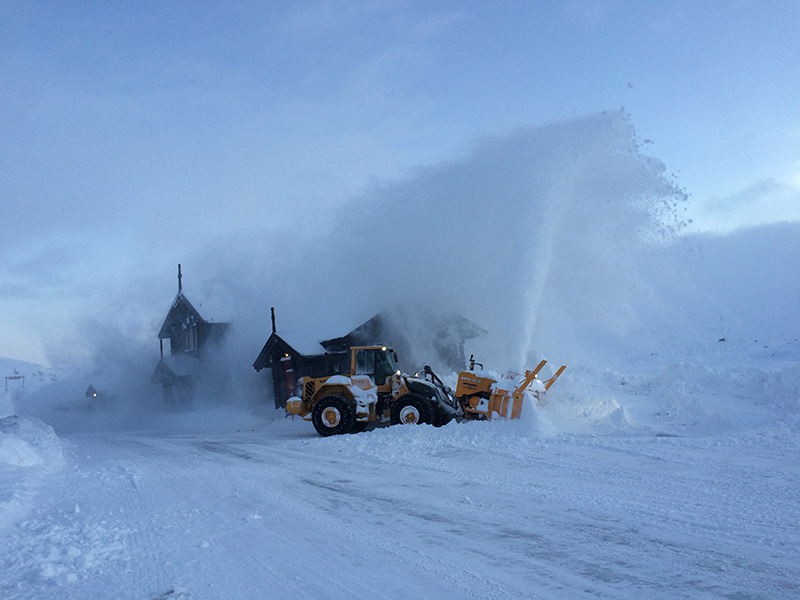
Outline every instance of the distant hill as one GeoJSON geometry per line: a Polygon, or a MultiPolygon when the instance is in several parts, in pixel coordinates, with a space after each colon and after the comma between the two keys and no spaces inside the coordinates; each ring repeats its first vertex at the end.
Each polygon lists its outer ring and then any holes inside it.
{"type": "Polygon", "coordinates": [[[63,373],[57,369],[46,368],[35,363],[0,357],[0,416],[15,413],[14,400],[22,395],[37,391],[42,388],[63,379],[63,373]]]}
{"type": "Polygon", "coordinates": [[[3,386],[2,391],[6,391],[6,385],[9,391],[23,386],[29,390],[34,390],[58,381],[61,375],[60,371],[56,369],[47,368],[35,363],[0,357],[0,375],[3,379],[3,386]],[[20,379],[6,379],[4,378],[24,377],[24,380],[20,379]]]}

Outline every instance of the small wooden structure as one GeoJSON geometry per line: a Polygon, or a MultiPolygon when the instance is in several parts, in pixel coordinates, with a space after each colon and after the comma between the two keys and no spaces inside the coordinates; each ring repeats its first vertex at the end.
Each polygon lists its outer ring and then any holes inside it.
{"type": "Polygon", "coordinates": [[[153,381],[162,385],[165,400],[181,404],[191,401],[194,388],[200,378],[208,371],[207,366],[212,349],[223,341],[230,327],[230,323],[218,323],[205,320],[186,297],[183,293],[181,265],[178,264],[178,292],[158,334],[161,357],[152,376],[153,381]]]}
{"type": "Polygon", "coordinates": [[[349,369],[349,354],[345,352],[325,352],[324,347],[317,343],[302,341],[299,337],[285,334],[282,336],[277,333],[274,308],[272,308],[272,332],[252,366],[258,371],[266,368],[271,370],[273,394],[276,409],[284,407],[288,398],[297,394],[296,384],[303,376],[319,377],[328,374],[346,373],[349,369]]]}

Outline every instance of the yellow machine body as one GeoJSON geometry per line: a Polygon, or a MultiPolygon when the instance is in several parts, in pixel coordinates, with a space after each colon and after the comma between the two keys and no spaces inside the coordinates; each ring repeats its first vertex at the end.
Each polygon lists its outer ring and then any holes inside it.
{"type": "MultiPolygon", "coordinates": [[[[462,371],[459,375],[455,395],[462,407],[466,419],[488,420],[496,416],[503,418],[516,419],[520,417],[525,393],[537,379],[537,375],[546,364],[547,360],[542,360],[534,370],[526,370],[524,377],[513,377],[499,381],[491,377],[484,376],[472,371],[462,371]]],[[[541,392],[546,391],[567,367],[562,365],[551,378],[540,383],[541,392]]],[[[534,390],[534,394],[538,394],[540,390],[534,390]]]]}

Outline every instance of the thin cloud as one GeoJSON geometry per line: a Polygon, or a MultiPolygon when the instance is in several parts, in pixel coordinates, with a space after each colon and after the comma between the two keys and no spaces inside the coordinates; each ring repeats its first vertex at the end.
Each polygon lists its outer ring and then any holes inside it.
{"type": "Polygon", "coordinates": [[[792,179],[763,178],[754,182],[731,195],[720,198],[713,198],[704,205],[697,218],[714,226],[711,227],[723,231],[746,225],[753,226],[786,221],[800,221],[800,185],[792,179]]]}

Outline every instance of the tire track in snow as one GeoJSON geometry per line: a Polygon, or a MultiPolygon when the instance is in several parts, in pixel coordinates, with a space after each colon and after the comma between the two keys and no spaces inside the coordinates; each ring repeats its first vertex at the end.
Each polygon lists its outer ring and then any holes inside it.
{"type": "MultiPolygon", "coordinates": [[[[386,568],[383,561],[375,562],[368,558],[383,555],[385,548],[369,543],[372,551],[355,555],[344,552],[340,555],[309,558],[336,539],[343,550],[349,547],[363,548],[365,542],[355,534],[349,519],[331,519],[330,514],[304,502],[308,490],[301,485],[301,491],[287,494],[286,479],[297,480],[293,473],[303,461],[302,454],[275,454],[275,448],[262,442],[233,442],[218,440],[205,440],[195,445],[206,453],[204,457],[214,461],[228,463],[241,468],[244,462],[249,471],[264,473],[266,493],[260,504],[266,515],[271,513],[290,516],[290,520],[278,525],[266,517],[248,525],[247,530],[234,529],[225,541],[226,550],[239,557],[250,573],[250,581],[270,581],[270,593],[276,596],[318,598],[342,597],[387,598],[397,597],[396,593],[387,595],[375,588],[374,584],[364,572],[386,568]],[[247,550],[255,546],[253,527],[263,529],[263,535],[272,537],[271,545],[286,548],[286,557],[270,556],[268,561],[247,550]],[[279,485],[275,493],[266,492],[274,479],[279,485]],[[268,464],[269,472],[263,471],[268,464]]],[[[223,570],[231,567],[221,560],[211,568],[223,570]]],[[[241,593],[253,593],[254,589],[242,586],[241,593]]]]}
{"type": "Polygon", "coordinates": [[[19,524],[5,541],[17,550],[5,556],[13,557],[13,563],[5,565],[3,582],[16,581],[15,590],[1,588],[3,599],[41,597],[91,598],[98,586],[114,591],[110,597],[143,599],[154,596],[163,583],[157,570],[158,557],[151,544],[146,554],[152,555],[151,567],[146,569],[137,557],[138,545],[135,538],[143,535],[146,510],[131,485],[132,479],[128,471],[118,465],[85,468],[80,462],[66,472],[53,479],[45,487],[31,518],[19,524]]]}
{"type": "MultiPolygon", "coordinates": [[[[790,481],[775,497],[767,489],[755,494],[752,468],[706,456],[711,464],[698,460],[697,449],[681,447],[681,442],[661,453],[662,446],[653,440],[640,440],[631,445],[618,439],[586,444],[571,438],[566,445],[556,441],[549,452],[537,452],[531,464],[518,460],[519,476],[507,477],[508,471],[482,475],[487,484],[505,489],[518,498],[527,494],[545,508],[536,520],[526,526],[537,540],[556,530],[560,535],[549,543],[556,561],[561,549],[586,548],[570,558],[571,570],[603,583],[659,590],[665,581],[687,591],[705,587],[713,593],[739,594],[747,590],[774,590],[778,597],[788,589],[799,589],[792,576],[799,571],[789,558],[794,552],[786,542],[777,554],[764,548],[771,556],[769,560],[749,548],[763,546],[763,538],[786,539],[786,527],[765,516],[764,506],[771,502],[784,503],[793,495],[790,481]]],[[[661,598],[675,594],[675,587],[660,591],[661,598]]],[[[529,543],[528,551],[537,552],[529,543]]],[[[792,511],[800,518],[796,506],[792,511]]]]}
{"type": "MultiPolygon", "coordinates": [[[[304,499],[302,512],[305,518],[332,528],[353,541],[356,547],[365,546],[382,558],[384,576],[394,573],[407,587],[374,596],[390,598],[403,591],[410,597],[415,596],[414,583],[406,581],[424,575],[425,585],[415,590],[420,596],[433,595],[444,598],[537,598],[531,588],[519,589],[485,575],[487,556],[481,556],[471,569],[461,545],[477,530],[459,517],[452,497],[437,498],[436,502],[420,504],[420,488],[435,490],[435,482],[425,479],[414,484],[385,486],[380,475],[381,468],[359,464],[359,473],[345,456],[341,460],[317,455],[312,462],[318,467],[303,474],[292,497],[304,499]],[[404,542],[410,531],[416,534],[414,546],[404,542]],[[308,486],[326,491],[324,495],[302,488],[308,486]]],[[[393,471],[393,477],[400,481],[413,481],[419,472],[411,473],[393,471]]]]}
{"type": "MultiPolygon", "coordinates": [[[[585,588],[598,597],[617,597],[626,589],[637,589],[649,596],[667,598],[701,588],[711,594],[731,595],[771,589],[774,597],[785,597],[786,590],[798,590],[792,536],[763,509],[772,501],[784,505],[779,514],[800,514],[787,505],[797,480],[797,467],[783,484],[769,486],[774,496],[752,480],[763,476],[749,464],[728,464],[730,453],[699,452],[694,441],[676,440],[666,444],[656,438],[591,440],[568,438],[548,443],[505,444],[505,449],[487,457],[487,449],[465,447],[439,461],[440,448],[417,448],[415,452],[372,454],[368,458],[394,473],[417,466],[420,473],[435,472],[452,492],[454,482],[463,477],[469,503],[482,506],[470,528],[475,537],[490,541],[480,544],[460,535],[464,550],[485,561],[487,547],[499,555],[495,564],[549,590],[585,588]],[[778,547],[764,544],[763,538],[781,540],[778,547]],[[468,468],[473,454],[480,469],[468,468]],[[508,517],[516,517],[516,527],[509,528],[508,517]],[[536,562],[526,566],[522,555],[536,562]],[[531,513],[530,521],[518,518],[531,513]]],[[[398,486],[392,484],[390,494],[397,494],[398,486]]]]}
{"type": "Polygon", "coordinates": [[[130,562],[130,600],[139,600],[159,595],[166,589],[165,576],[162,566],[162,552],[152,533],[154,525],[151,513],[147,510],[134,474],[126,467],[120,466],[115,469],[115,475],[124,482],[118,495],[122,500],[120,507],[121,517],[124,517],[126,546],[130,562]]]}
{"type": "Polygon", "coordinates": [[[702,596],[707,597],[793,597],[798,595],[797,536],[790,529],[800,521],[800,508],[791,506],[800,478],[793,462],[779,463],[774,449],[751,448],[745,456],[695,439],[618,438],[494,439],[476,429],[429,431],[425,427],[327,439],[305,437],[273,439],[256,435],[147,437],[139,434],[76,441],[79,451],[103,457],[78,461],[78,469],[50,489],[54,498],[33,512],[36,520],[17,533],[16,541],[30,558],[49,553],[48,540],[72,541],[80,556],[67,557],[68,543],[45,561],[34,557],[32,570],[12,565],[11,578],[43,593],[22,595],[6,585],[2,598],[61,597],[106,597],[151,600],[177,584],[198,600],[257,597],[329,598],[333,597],[548,598],[580,595],[593,598],[702,596]],[[773,501],[793,523],[780,523],[763,508],[773,501]],[[53,567],[49,579],[34,573],[42,564],[53,567]],[[75,560],[60,576],[55,571],[75,560]]]}
{"type": "MultiPolygon", "coordinates": [[[[763,545],[764,536],[785,540],[786,535],[763,508],[766,499],[784,505],[779,514],[792,513],[785,505],[798,481],[796,468],[784,478],[771,478],[768,492],[753,494],[753,477],[761,477],[756,451],[753,464],[727,464],[731,453],[723,451],[719,460],[705,441],[689,439],[568,437],[547,442],[527,439],[490,447],[404,448],[402,452],[372,452],[382,444],[355,443],[348,439],[284,442],[279,460],[300,478],[287,494],[303,507],[303,518],[332,527],[358,546],[368,546],[411,572],[432,573],[463,596],[496,594],[477,578],[471,579],[463,563],[491,565],[500,573],[509,572],[532,588],[555,592],[582,586],[598,597],[616,597],[625,589],[636,589],[655,597],[673,597],[677,590],[703,590],[710,594],[735,594],[755,590],[798,590],[790,575],[798,570],[786,557],[793,553],[784,540],[763,560],[747,551],[747,544],[763,545]],[[408,528],[420,535],[412,547],[393,536],[393,527],[408,528]],[[451,562],[438,548],[459,548],[464,560],[451,562]],[[459,480],[465,497],[451,497],[459,480]],[[437,493],[437,482],[444,482],[445,493],[437,493]],[[313,486],[324,493],[310,491],[303,486],[313,486]]],[[[497,596],[507,597],[520,586],[510,581],[497,596]]],[[[246,451],[258,457],[257,443],[246,451]]]]}

